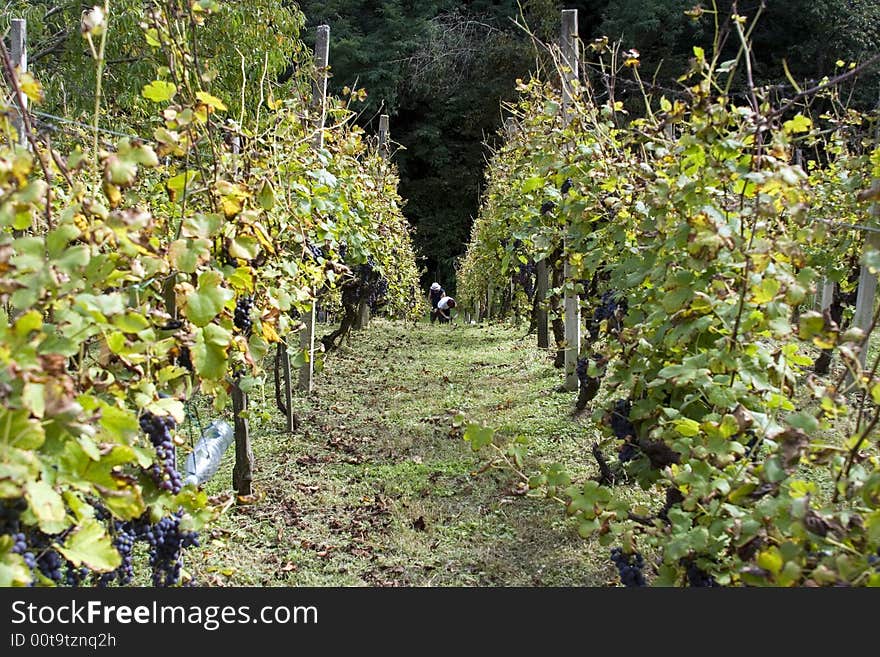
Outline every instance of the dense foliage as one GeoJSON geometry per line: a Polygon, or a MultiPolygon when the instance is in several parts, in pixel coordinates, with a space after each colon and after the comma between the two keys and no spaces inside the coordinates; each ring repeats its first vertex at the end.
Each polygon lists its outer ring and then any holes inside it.
{"type": "MultiPolygon", "coordinates": [[[[213,85],[218,64],[199,50],[206,34],[219,41],[225,19],[239,16],[237,3],[153,1],[139,16],[155,68],[140,82],[139,97],[113,112],[131,131],[146,126],[135,108],[151,108],[149,139],[66,134],[64,153],[40,137],[31,119],[26,122],[29,148],[19,146],[10,104],[2,106],[0,205],[3,320],[0,324],[0,424],[5,428],[0,446],[0,585],[126,583],[132,578],[131,549],[136,540],[147,542],[155,586],[186,581],[180,551],[197,543],[195,533],[218,511],[196,487],[181,485],[175,452],[185,445],[177,431],[195,394],[207,395],[217,410],[226,407],[232,385],[247,391],[264,376],[262,361],[271,343],[282,342],[293,357],[299,355],[300,315],[320,298],[325,305],[359,265],[370,261],[388,283],[383,292],[383,311],[399,317],[419,312],[416,272],[408,226],[399,209],[395,170],[370,145],[341,100],[330,99],[322,149],[315,149],[320,104],[311,103],[310,90],[314,71],[305,57],[285,96],[270,80],[251,79],[240,94],[260,100],[232,121],[222,84],[213,85]]],[[[112,38],[113,14],[95,9],[83,15],[81,43],[93,44],[98,72],[112,38]]],[[[10,100],[23,93],[39,104],[47,92],[33,76],[16,76],[6,69],[10,100]]],[[[103,112],[98,101],[93,119],[100,125],[103,112]]],[[[223,47],[242,48],[232,38],[223,47]]]]}
{"type": "MultiPolygon", "coordinates": [[[[579,9],[581,38],[587,43],[603,35],[641,53],[644,77],[659,88],[679,90],[678,77],[692,56],[691,45],[711,48],[717,15],[724,31],[722,61],[734,57],[739,44],[727,20],[734,0],[700,4],[681,0],[512,0],[467,2],[386,0],[374,1],[259,0],[246,3],[225,3],[225,21],[186,32],[199,38],[196,56],[204,63],[216,96],[223,97],[232,117],[255,112],[260,102],[259,93],[240,93],[260,80],[290,82],[301,54],[300,33],[309,44],[316,25],[327,23],[332,31],[332,89],[340,95],[345,87],[367,89],[366,102],[355,105],[358,123],[374,132],[380,108],[392,115],[392,137],[402,148],[396,153],[407,216],[416,229],[415,240],[424,258],[423,286],[440,279],[453,292],[455,261],[461,255],[478,208],[484,162],[483,140],[492,137],[500,125],[499,100],[512,100],[514,80],[547,63],[544,52],[514,20],[548,43],[558,35],[560,8],[579,9]]],[[[854,62],[880,47],[878,4],[870,0],[737,0],[737,12],[752,17],[763,4],[763,18],[752,33],[755,83],[789,86],[782,60],[800,85],[822,78],[838,58],[854,62]]],[[[73,118],[90,116],[94,76],[89,50],[78,36],[81,3],[15,0],[5,15],[28,17],[31,63],[48,90],[43,112],[73,118]]],[[[114,0],[111,18],[114,37],[108,44],[107,106],[147,119],[152,113],[138,86],[162,62],[158,52],[148,46],[141,29],[143,0],[114,0]]],[[[631,111],[637,111],[640,91],[623,79],[611,93],[631,111]]],[[[871,78],[855,90],[861,108],[873,107],[880,76],[870,72],[871,78]]],[[[743,93],[746,79],[739,75],[731,88],[743,93]]],[[[601,70],[589,73],[594,83],[601,81],[601,70]]],[[[58,121],[42,117],[48,126],[58,121]]]]}
{"type": "MultiPolygon", "coordinates": [[[[587,44],[604,35],[641,54],[644,79],[675,94],[682,88],[677,78],[688,65],[694,44],[711,49],[717,15],[722,33],[722,61],[734,58],[740,45],[728,18],[733,0],[717,2],[718,15],[711,12],[713,3],[702,3],[702,10],[690,11],[699,3],[680,0],[550,0],[467,2],[383,0],[379,2],[305,0],[301,3],[310,25],[329,23],[334,35],[333,84],[338,91],[345,86],[365,86],[369,94],[359,122],[372,126],[380,106],[391,114],[393,139],[405,148],[395,155],[401,169],[402,194],[407,198],[406,214],[417,229],[416,240],[428,271],[422,285],[438,279],[453,291],[454,264],[469,236],[481,195],[485,153],[478,143],[493,139],[502,122],[498,101],[513,100],[514,80],[548,64],[546,54],[514,20],[524,25],[542,41],[554,41],[559,33],[559,9],[579,9],[580,38],[587,44]]],[[[738,0],[738,13],[753,17],[761,4],[767,5],[752,35],[755,84],[784,85],[783,93],[791,93],[782,60],[802,87],[833,70],[835,60],[858,61],[880,48],[880,9],[874,1],[814,0],[738,0]]],[[[854,92],[860,108],[874,107],[880,75],[871,70],[854,92]]],[[[621,79],[612,93],[632,112],[638,111],[640,91],[630,80],[621,79]]],[[[736,75],[731,90],[745,94],[745,75],[736,75]]],[[[590,67],[587,74],[594,83],[602,85],[602,70],[590,67]]]]}
{"type": "MultiPolygon", "coordinates": [[[[846,106],[846,88],[831,83],[792,102],[779,97],[778,90],[749,85],[744,95],[730,93],[732,80],[743,74],[752,81],[752,54],[747,37],[754,23],[734,14],[730,24],[742,47],[738,57],[724,61],[720,31],[713,51],[694,46],[684,93],[673,95],[640,87],[638,52],[622,52],[600,40],[586,50],[608,74],[608,87],[579,86],[576,99],[565,108],[553,88],[536,80],[520,86],[521,100],[513,109],[519,126],[492,160],[487,190],[459,282],[473,301],[489,283],[505,285],[519,262],[555,257],[571,262],[572,274],[561,286],[580,294],[586,323],[581,351],[581,383],[604,391],[591,408],[595,430],[605,436],[592,450],[600,468],[597,478],[575,484],[557,463],[528,478],[531,487],[563,502],[583,535],[610,546],[625,585],[642,585],[642,567],[655,583],[669,585],[878,585],[880,509],[877,433],[879,380],[875,360],[863,370],[856,355],[868,348],[869,332],[846,330],[810,309],[811,295],[822,276],[845,281],[851,254],[862,242],[848,225],[876,223],[880,151],[875,140],[878,115],[863,115],[846,106]],[[637,119],[608,90],[625,75],[640,92],[644,107],[637,119]],[[833,349],[844,364],[827,379],[807,373],[816,349],[833,349]],[[619,487],[630,482],[651,493],[656,506],[634,507],[619,487]]],[[[498,463],[522,471],[523,445],[473,424],[464,433],[474,448],[491,447],[498,463]]],[[[862,262],[875,269],[877,252],[869,249],[862,262]]],[[[841,60],[835,72],[858,69],[841,60]]]]}

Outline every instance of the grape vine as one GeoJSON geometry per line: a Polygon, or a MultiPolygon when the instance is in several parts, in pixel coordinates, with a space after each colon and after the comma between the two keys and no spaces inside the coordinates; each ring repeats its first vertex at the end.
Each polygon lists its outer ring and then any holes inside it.
{"type": "MultiPolygon", "coordinates": [[[[473,301],[509,276],[512,237],[523,242],[523,256],[538,261],[560,252],[572,271],[547,297],[567,290],[582,295],[585,341],[580,346],[578,408],[591,408],[591,425],[586,431],[601,449],[613,449],[627,477],[610,477],[603,455],[600,479],[570,484],[557,463],[528,478],[531,488],[564,503],[583,537],[597,537],[600,545],[624,544],[612,554],[623,584],[714,586],[878,585],[880,578],[869,560],[878,548],[880,508],[876,409],[867,401],[880,399],[876,360],[863,368],[857,355],[867,349],[870,332],[846,326],[812,309],[812,298],[823,278],[850,292],[854,262],[878,271],[880,253],[866,248],[860,225],[876,229],[880,151],[874,138],[878,117],[845,107],[838,85],[853,82],[845,73],[790,102],[753,86],[744,98],[722,92],[750,56],[748,18],[733,15],[728,24],[742,42],[741,60],[721,63],[717,54],[695,47],[684,93],[671,96],[642,87],[644,108],[634,116],[612,97],[614,76],[631,76],[639,86],[638,55],[622,56],[618,47],[599,40],[587,48],[603,76],[579,81],[565,117],[557,89],[538,79],[518,83],[519,100],[508,108],[518,127],[492,158],[480,213],[459,272],[459,288],[473,301]],[[634,513],[618,486],[632,481],[657,498],[654,513],[634,513]],[[807,370],[823,352],[841,364],[822,378],[807,370]]],[[[494,458],[504,466],[503,449],[494,444],[494,458]]],[[[508,438],[496,431],[492,438],[502,443],[508,438]]]]}

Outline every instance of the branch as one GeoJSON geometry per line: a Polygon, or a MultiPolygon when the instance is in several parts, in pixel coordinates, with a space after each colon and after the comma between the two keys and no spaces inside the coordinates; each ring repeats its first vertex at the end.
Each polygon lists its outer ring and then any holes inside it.
{"type": "Polygon", "coordinates": [[[765,117],[767,122],[783,114],[796,103],[804,98],[814,95],[825,89],[845,81],[857,75],[864,70],[880,60],[880,53],[877,53],[864,62],[860,65],[850,70],[811,88],[805,90],[797,94],[786,103],[776,110],[772,112],[765,117]]]}
{"type": "MultiPolygon", "coordinates": [[[[41,151],[33,129],[30,115],[25,109],[24,96],[13,66],[10,55],[4,42],[0,39],[0,53],[4,70],[13,89],[18,106],[17,110],[21,117],[26,137],[33,151],[38,155],[38,159],[46,181],[50,183],[51,179],[48,164],[45,159],[45,154],[41,151]]],[[[51,184],[47,185],[45,214],[46,212],[47,230],[51,227],[51,184]]]]}
{"type": "Polygon", "coordinates": [[[52,36],[47,45],[32,55],[28,56],[31,62],[36,62],[44,57],[57,51],[66,44],[69,37],[72,33],[72,30],[63,30],[52,36]]]}

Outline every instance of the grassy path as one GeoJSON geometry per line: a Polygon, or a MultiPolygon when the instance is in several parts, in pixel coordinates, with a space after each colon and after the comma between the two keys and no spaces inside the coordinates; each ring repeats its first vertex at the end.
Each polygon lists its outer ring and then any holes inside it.
{"type": "MultiPolygon", "coordinates": [[[[283,433],[271,386],[252,394],[254,450],[257,462],[254,485],[261,498],[254,504],[231,506],[185,563],[202,585],[217,586],[601,586],[615,579],[604,548],[579,538],[559,505],[520,494],[512,475],[496,470],[475,474],[484,463],[460,437],[450,436],[454,414],[527,436],[533,445],[529,458],[561,460],[576,474],[592,474],[589,427],[571,416],[573,395],[554,392],[562,380],[530,338],[522,340],[522,330],[504,327],[406,325],[378,320],[348,346],[330,356],[311,399],[296,399],[300,427],[294,436],[283,433]]],[[[210,494],[229,493],[233,449],[208,487],[210,494]]]]}

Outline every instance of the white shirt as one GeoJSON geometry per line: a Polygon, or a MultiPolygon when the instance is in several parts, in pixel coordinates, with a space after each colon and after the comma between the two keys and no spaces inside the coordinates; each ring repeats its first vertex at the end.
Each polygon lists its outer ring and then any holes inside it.
{"type": "Polygon", "coordinates": [[[444,296],[439,300],[438,304],[438,308],[445,311],[449,309],[448,303],[453,299],[448,296],[444,296]]]}

